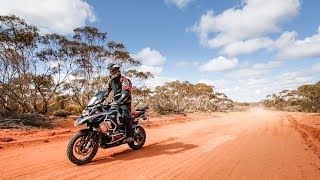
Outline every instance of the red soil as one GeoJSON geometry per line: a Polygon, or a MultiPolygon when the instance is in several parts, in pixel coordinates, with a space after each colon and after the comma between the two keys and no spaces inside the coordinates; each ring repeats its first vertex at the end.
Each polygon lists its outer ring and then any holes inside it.
{"type": "Polygon", "coordinates": [[[153,117],[149,121],[142,121],[147,133],[147,140],[145,145],[141,150],[133,151],[125,145],[109,149],[99,149],[98,153],[91,163],[81,166],[77,166],[68,161],[65,151],[66,145],[73,134],[81,128],[74,128],[71,119],[60,120],[57,124],[57,128],[49,130],[29,130],[25,131],[15,130],[0,131],[0,157],[3,163],[0,164],[0,179],[92,179],[96,177],[103,179],[229,179],[318,179],[320,175],[320,140],[318,135],[320,118],[314,114],[298,113],[274,112],[257,109],[246,112],[220,113],[198,113],[183,115],[169,116],[157,118],[153,117]]]}

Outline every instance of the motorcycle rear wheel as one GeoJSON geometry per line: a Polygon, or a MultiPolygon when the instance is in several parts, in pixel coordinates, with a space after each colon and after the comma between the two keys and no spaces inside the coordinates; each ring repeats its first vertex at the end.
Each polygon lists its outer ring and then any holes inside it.
{"type": "Polygon", "coordinates": [[[89,149],[87,150],[84,149],[86,145],[83,145],[87,137],[88,139],[89,132],[85,132],[81,131],[72,137],[67,146],[67,156],[70,161],[75,164],[80,165],[86,164],[92,160],[96,154],[98,150],[98,146],[97,143],[93,141],[89,149]]]}
{"type": "Polygon", "coordinates": [[[129,143],[128,144],[130,148],[134,150],[138,150],[142,148],[146,140],[146,133],[143,127],[139,126],[138,126],[133,130],[135,131],[134,134],[134,141],[129,143]]]}

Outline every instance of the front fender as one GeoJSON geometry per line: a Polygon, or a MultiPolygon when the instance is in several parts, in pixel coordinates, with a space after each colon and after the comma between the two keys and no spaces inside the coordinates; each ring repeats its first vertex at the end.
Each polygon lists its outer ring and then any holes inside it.
{"type": "Polygon", "coordinates": [[[77,119],[74,123],[74,126],[79,126],[86,123],[92,122],[92,120],[104,114],[99,113],[101,114],[97,114],[89,116],[81,117],[77,119]]]}
{"type": "Polygon", "coordinates": [[[82,117],[78,118],[74,123],[74,126],[79,126],[85,123],[89,122],[89,118],[83,118],[82,117]]]}
{"type": "Polygon", "coordinates": [[[93,130],[90,129],[81,129],[80,132],[87,133],[88,133],[93,130]]]}

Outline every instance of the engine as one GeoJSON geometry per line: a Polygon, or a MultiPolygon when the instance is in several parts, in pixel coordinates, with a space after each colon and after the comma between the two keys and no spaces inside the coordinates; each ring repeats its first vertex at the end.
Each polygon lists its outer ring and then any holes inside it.
{"type": "Polygon", "coordinates": [[[118,130],[117,131],[117,126],[113,121],[109,119],[105,119],[104,121],[99,124],[100,128],[100,129],[103,133],[107,134],[107,136],[111,137],[111,142],[112,142],[125,137],[124,133],[118,130]]]}
{"type": "Polygon", "coordinates": [[[109,120],[106,120],[102,121],[99,125],[100,129],[103,133],[107,133],[110,131],[108,130],[113,130],[114,129],[112,125],[112,121],[109,120]]]}
{"type": "Polygon", "coordinates": [[[99,124],[100,128],[100,130],[104,133],[108,133],[113,134],[117,128],[118,127],[122,125],[122,123],[120,119],[120,115],[118,111],[111,111],[111,112],[107,114],[104,120],[99,124]]]}

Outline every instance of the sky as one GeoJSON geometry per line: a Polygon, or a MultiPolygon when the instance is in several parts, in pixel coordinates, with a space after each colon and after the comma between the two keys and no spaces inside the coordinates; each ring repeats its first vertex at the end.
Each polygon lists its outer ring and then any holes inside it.
{"type": "Polygon", "coordinates": [[[266,98],[268,94],[277,93],[284,89],[292,90],[304,84],[310,84],[320,81],[320,0],[314,0],[175,0],[141,0],[137,1],[122,0],[0,0],[0,15],[14,14],[25,19],[28,23],[38,26],[42,34],[49,33],[57,33],[72,37],[74,28],[88,25],[97,27],[101,32],[107,32],[108,38],[117,42],[125,44],[131,55],[143,64],[137,69],[154,73],[154,78],[144,83],[149,87],[153,88],[166,82],[178,80],[193,83],[203,83],[214,86],[216,91],[222,92],[235,101],[256,102],[266,98]]]}

